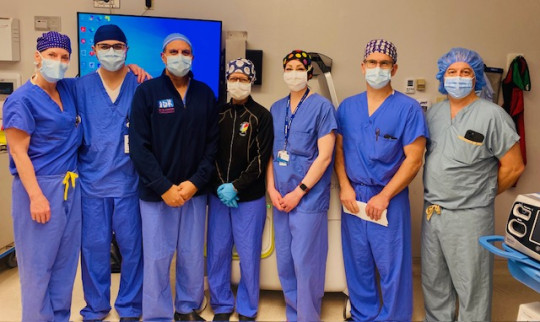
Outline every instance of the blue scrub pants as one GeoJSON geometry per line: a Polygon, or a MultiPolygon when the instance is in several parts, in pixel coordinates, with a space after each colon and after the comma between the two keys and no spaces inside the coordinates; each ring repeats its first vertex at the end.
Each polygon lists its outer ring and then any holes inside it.
{"type": "Polygon", "coordinates": [[[482,236],[494,234],[494,211],[493,204],[487,207],[481,207],[457,210],[441,209],[440,215],[434,213],[428,222],[424,210],[429,205],[426,201],[423,214],[421,258],[422,262],[422,283],[426,316],[426,321],[455,321],[456,301],[456,293],[459,300],[459,321],[491,321],[492,282],[493,276],[493,255],[479,244],[478,239],[482,236]]]}
{"type": "Polygon", "coordinates": [[[204,297],[204,237],[205,231],[207,195],[200,195],[192,198],[181,207],[176,208],[170,207],[163,202],[149,202],[140,200],[140,205],[142,222],[144,267],[143,290],[143,320],[172,320],[175,310],[180,313],[189,313],[200,308],[204,297]],[[170,280],[170,265],[176,250],[176,296],[173,307],[170,280]]]}
{"type": "MultiPolygon", "coordinates": [[[[388,227],[366,221],[350,214],[342,213],[342,242],[344,263],[351,307],[352,318],[356,321],[376,320],[381,321],[410,321],[412,317],[412,279],[411,228],[410,209],[407,188],[390,200],[387,210],[388,227]],[[380,287],[382,294],[382,308],[379,298],[376,273],[377,269],[380,277],[380,287]]],[[[359,185],[353,184],[358,200],[366,202],[373,196],[380,192],[383,187],[359,185]]]]}
{"type": "Polygon", "coordinates": [[[288,321],[320,321],[321,304],[324,293],[325,276],[328,247],[328,227],[327,212],[302,212],[296,208],[289,213],[279,211],[274,208],[273,215],[278,272],[286,303],[286,315],[288,321]]]}
{"type": "Polygon", "coordinates": [[[21,286],[22,304],[22,321],[69,321],[73,286],[78,263],[81,240],[81,199],[80,187],[77,181],[74,189],[70,184],[66,200],[64,200],[64,175],[37,176],[38,184],[49,203],[51,215],[50,221],[44,224],[38,223],[32,220],[30,212],[30,203],[28,195],[18,176],[14,178],[12,188],[12,212],[15,241],[21,286]]]}
{"type": "Polygon", "coordinates": [[[240,259],[241,278],[239,283],[237,292],[236,311],[244,316],[253,317],[257,315],[259,296],[259,283],[262,237],[266,216],[266,201],[265,197],[250,201],[238,203],[238,208],[230,208],[223,204],[217,196],[210,194],[209,201],[207,257],[207,271],[210,290],[210,302],[214,313],[232,313],[234,309],[234,298],[231,288],[231,273],[232,251],[234,243],[240,259]]]}
{"type": "Polygon", "coordinates": [[[81,269],[85,301],[87,305],[80,312],[84,319],[102,319],[106,317],[111,309],[110,300],[111,271],[110,257],[112,234],[114,230],[122,258],[121,275],[120,285],[115,305],[116,310],[120,317],[138,317],[142,315],[142,290],[143,274],[141,222],[138,196],[134,195],[121,198],[97,198],[82,196],[82,236],[81,269]]]}

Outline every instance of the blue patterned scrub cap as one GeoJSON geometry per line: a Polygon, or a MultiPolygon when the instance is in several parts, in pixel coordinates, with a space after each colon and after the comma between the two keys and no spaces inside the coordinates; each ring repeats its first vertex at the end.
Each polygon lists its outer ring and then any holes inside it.
{"type": "Polygon", "coordinates": [[[228,79],[230,75],[236,72],[239,72],[244,74],[248,76],[252,84],[256,79],[256,72],[254,66],[254,65],[250,60],[243,58],[237,58],[239,59],[231,60],[228,64],[228,66],[226,72],[226,78],[228,79]]]}
{"type": "Polygon", "coordinates": [[[50,31],[41,35],[43,36],[38,37],[36,47],[37,51],[41,52],[47,49],[52,48],[61,48],[67,50],[70,55],[72,51],[71,49],[70,40],[68,36],[62,34],[55,31],[50,31]]]}
{"type": "Polygon", "coordinates": [[[394,63],[398,62],[397,61],[397,50],[395,46],[392,42],[382,39],[374,39],[370,41],[366,44],[364,59],[372,53],[377,52],[388,55],[392,58],[394,63]]]}

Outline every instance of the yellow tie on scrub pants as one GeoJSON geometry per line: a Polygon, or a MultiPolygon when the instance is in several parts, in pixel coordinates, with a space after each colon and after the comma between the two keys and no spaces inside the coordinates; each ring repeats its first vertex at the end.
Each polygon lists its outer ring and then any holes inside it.
{"type": "Polygon", "coordinates": [[[427,220],[429,221],[434,213],[438,214],[439,216],[441,213],[441,207],[438,205],[431,205],[426,208],[426,210],[427,220]]]}
{"type": "Polygon", "coordinates": [[[74,189],[75,185],[75,180],[79,177],[77,173],[72,172],[68,171],[65,176],[63,180],[63,184],[65,185],[64,196],[64,200],[68,200],[67,199],[69,184],[70,178],[71,180],[71,184],[74,189]]]}

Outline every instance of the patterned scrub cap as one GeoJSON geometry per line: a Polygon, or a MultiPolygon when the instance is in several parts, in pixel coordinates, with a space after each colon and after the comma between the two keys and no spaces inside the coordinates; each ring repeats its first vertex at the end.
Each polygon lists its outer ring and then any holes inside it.
{"type": "Polygon", "coordinates": [[[237,58],[239,59],[232,60],[228,63],[228,67],[226,71],[226,78],[228,79],[230,75],[236,72],[239,72],[244,74],[247,75],[251,82],[252,84],[256,79],[256,73],[254,65],[250,60],[243,58],[237,58]]]}
{"type": "Polygon", "coordinates": [[[366,44],[364,59],[372,53],[377,52],[385,54],[391,57],[392,58],[394,63],[398,62],[397,61],[397,50],[395,46],[392,42],[384,40],[385,39],[374,39],[370,41],[366,44]]]}
{"type": "Polygon", "coordinates": [[[47,49],[52,48],[61,48],[67,50],[70,55],[72,51],[69,37],[55,31],[50,31],[41,35],[43,36],[38,37],[36,47],[37,51],[41,52],[47,49]]]}
{"type": "Polygon", "coordinates": [[[289,61],[296,60],[300,61],[304,66],[308,72],[308,76],[313,74],[313,69],[311,63],[311,56],[306,52],[302,50],[293,50],[293,51],[286,55],[283,60],[283,69],[289,61]]]}

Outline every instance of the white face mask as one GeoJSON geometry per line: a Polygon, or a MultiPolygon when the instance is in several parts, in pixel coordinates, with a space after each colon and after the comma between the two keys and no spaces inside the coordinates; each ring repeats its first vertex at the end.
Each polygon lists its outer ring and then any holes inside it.
{"type": "Polygon", "coordinates": [[[54,60],[45,58],[39,52],[39,54],[42,59],[41,66],[39,70],[41,75],[47,82],[51,83],[55,83],[64,78],[65,73],[67,70],[69,65],[68,63],[64,63],[58,60],[54,60]]]}
{"type": "Polygon", "coordinates": [[[174,75],[178,77],[182,77],[186,75],[191,69],[192,62],[192,58],[188,56],[186,56],[179,54],[180,55],[171,56],[167,56],[167,69],[174,75]]]}
{"type": "Polygon", "coordinates": [[[307,87],[308,80],[307,71],[285,71],[283,75],[283,78],[288,87],[291,91],[299,91],[307,87]]]}
{"type": "Polygon", "coordinates": [[[118,70],[124,66],[125,62],[126,54],[125,50],[114,50],[112,47],[108,50],[97,50],[97,57],[102,67],[107,70],[113,72],[118,70]]]}
{"type": "Polygon", "coordinates": [[[227,90],[230,94],[233,99],[238,100],[242,100],[246,98],[250,95],[251,91],[251,83],[242,83],[238,81],[234,82],[228,81],[227,84],[227,90]]]}
{"type": "Polygon", "coordinates": [[[372,88],[377,89],[383,88],[385,86],[390,82],[391,78],[391,70],[393,69],[382,69],[379,67],[375,67],[377,68],[366,68],[365,78],[367,82],[372,88]]]}

